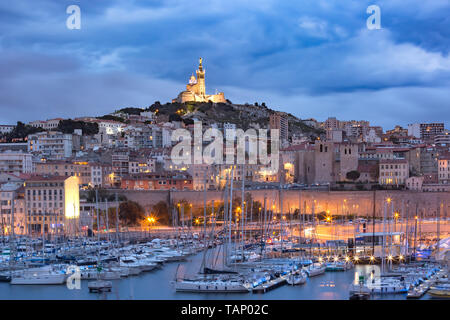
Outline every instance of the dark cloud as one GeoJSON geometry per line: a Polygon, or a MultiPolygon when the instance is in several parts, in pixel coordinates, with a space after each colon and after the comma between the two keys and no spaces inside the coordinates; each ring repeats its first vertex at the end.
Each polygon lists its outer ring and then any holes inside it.
{"type": "Polygon", "coordinates": [[[121,106],[147,106],[156,100],[169,101],[181,91],[190,74],[195,70],[198,56],[204,57],[209,91],[222,90],[236,103],[263,101],[303,118],[312,117],[322,120],[329,116],[347,119],[358,117],[386,127],[418,121],[449,121],[450,61],[448,53],[450,45],[450,22],[448,15],[450,4],[447,0],[422,1],[379,0],[383,30],[366,30],[366,9],[373,1],[331,0],[308,0],[296,2],[274,0],[246,1],[231,0],[163,1],[120,0],[116,1],[65,1],[37,0],[32,2],[20,1],[0,4],[0,106],[2,122],[28,121],[59,116],[71,117],[102,114],[121,106]],[[66,6],[77,3],[82,9],[82,30],[69,30],[65,28],[66,6]]]}

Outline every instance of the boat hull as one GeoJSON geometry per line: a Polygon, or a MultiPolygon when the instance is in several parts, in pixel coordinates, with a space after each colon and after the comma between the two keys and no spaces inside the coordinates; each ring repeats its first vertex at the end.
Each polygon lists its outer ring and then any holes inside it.
{"type": "Polygon", "coordinates": [[[64,283],[66,279],[66,275],[62,274],[57,274],[59,275],[40,275],[35,277],[31,276],[23,277],[14,277],[12,278],[10,283],[13,285],[57,285],[62,284],[64,283]]]}
{"type": "Polygon", "coordinates": [[[191,282],[175,282],[175,290],[178,292],[191,292],[214,293],[248,293],[249,291],[244,285],[238,284],[211,284],[191,282]]]}

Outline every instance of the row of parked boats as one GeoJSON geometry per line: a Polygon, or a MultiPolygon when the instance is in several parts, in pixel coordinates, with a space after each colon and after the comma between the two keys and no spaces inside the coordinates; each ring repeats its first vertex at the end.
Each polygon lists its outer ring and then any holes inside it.
{"type": "Polygon", "coordinates": [[[192,241],[180,243],[172,239],[168,240],[155,239],[150,242],[138,244],[127,244],[123,246],[107,242],[86,242],[67,246],[47,246],[37,252],[28,250],[29,254],[17,255],[13,257],[2,255],[2,262],[0,266],[4,271],[0,275],[0,281],[8,281],[12,285],[53,285],[66,283],[67,278],[73,274],[77,274],[81,280],[101,279],[106,280],[115,280],[130,276],[138,275],[143,272],[148,272],[162,267],[165,262],[182,261],[188,256],[196,253],[203,249],[201,243],[197,241],[192,241]]]}
{"type": "MultiPolygon", "coordinates": [[[[306,283],[308,278],[323,275],[331,265],[310,260],[304,260],[285,258],[279,259],[264,259],[257,261],[248,261],[236,264],[229,269],[215,270],[207,268],[202,272],[194,276],[174,277],[176,278],[172,283],[176,291],[182,292],[232,293],[265,292],[284,284],[293,285],[301,285],[306,283]]],[[[341,271],[349,270],[350,264],[347,265],[341,271]]]]}
{"type": "Polygon", "coordinates": [[[350,285],[349,292],[351,299],[368,299],[373,295],[400,294],[406,295],[407,298],[420,298],[435,284],[441,284],[433,287],[435,289],[429,291],[430,295],[434,295],[440,297],[450,297],[450,289],[448,286],[448,273],[438,263],[423,262],[401,265],[397,268],[385,273],[376,276],[374,271],[367,277],[356,273],[354,282],[350,285]]]}

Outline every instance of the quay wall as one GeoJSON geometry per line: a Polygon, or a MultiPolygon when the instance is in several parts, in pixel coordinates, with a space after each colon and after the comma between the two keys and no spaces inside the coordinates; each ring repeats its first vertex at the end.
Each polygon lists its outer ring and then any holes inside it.
{"type": "MultiPolygon", "coordinates": [[[[254,200],[264,203],[265,196],[268,207],[275,206],[275,212],[280,213],[280,193],[282,201],[283,213],[293,212],[301,206],[301,211],[310,214],[314,208],[314,213],[328,212],[332,215],[353,215],[363,217],[372,216],[375,201],[375,217],[383,217],[386,199],[391,198],[394,212],[398,212],[402,218],[406,218],[407,213],[412,219],[416,214],[420,217],[427,218],[436,217],[439,209],[439,217],[447,217],[450,212],[450,192],[426,192],[391,190],[365,191],[329,191],[307,190],[278,190],[264,189],[262,190],[246,190],[245,192],[250,194],[254,200]]],[[[147,209],[159,202],[175,203],[185,200],[192,204],[194,209],[203,208],[204,196],[204,191],[182,191],[156,190],[148,191],[126,190],[114,190],[131,200],[137,202],[147,209]]],[[[213,201],[222,203],[224,195],[223,191],[206,191],[207,206],[213,201]]],[[[233,198],[240,198],[242,193],[240,189],[233,189],[233,198]]],[[[388,205],[388,215],[390,210],[388,205]]]]}

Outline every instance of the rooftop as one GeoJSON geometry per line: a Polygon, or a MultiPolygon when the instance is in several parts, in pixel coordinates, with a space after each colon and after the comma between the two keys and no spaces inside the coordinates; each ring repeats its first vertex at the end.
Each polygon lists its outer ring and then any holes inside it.
{"type": "Polygon", "coordinates": [[[26,182],[41,181],[64,181],[69,178],[65,176],[49,175],[33,175],[26,179],[26,182]]]}

